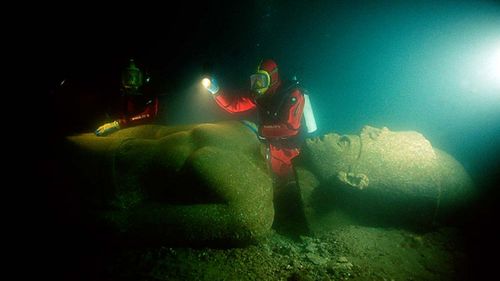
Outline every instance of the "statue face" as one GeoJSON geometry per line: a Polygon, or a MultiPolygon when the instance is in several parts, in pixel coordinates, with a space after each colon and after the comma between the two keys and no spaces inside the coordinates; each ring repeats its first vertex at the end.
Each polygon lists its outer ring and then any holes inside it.
{"type": "Polygon", "coordinates": [[[394,133],[392,133],[385,127],[381,129],[365,126],[358,135],[342,135],[335,133],[330,133],[322,136],[307,140],[306,145],[306,150],[313,155],[312,156],[321,158],[331,163],[337,163],[341,162],[350,165],[359,160],[362,155],[362,151],[366,152],[367,150],[376,152],[377,153],[388,152],[389,150],[380,149],[388,145],[391,146],[397,144],[397,138],[395,142],[393,137],[394,133]]]}
{"type": "Polygon", "coordinates": [[[307,146],[310,152],[317,154],[321,153],[326,157],[346,160],[357,157],[359,153],[360,149],[360,140],[359,136],[355,135],[340,135],[335,133],[331,133],[323,136],[310,139],[307,140],[307,146]]]}
{"type": "Polygon", "coordinates": [[[401,182],[401,175],[403,170],[406,178],[415,178],[415,181],[428,177],[427,172],[432,170],[436,159],[436,155],[430,143],[419,133],[410,131],[402,132],[393,132],[385,128],[375,128],[366,125],[358,135],[350,135],[328,134],[322,137],[307,140],[303,153],[307,166],[322,179],[327,181],[342,174],[353,176],[362,174],[370,177],[370,181],[385,181],[389,178],[393,179],[399,186],[404,186],[405,182],[401,182]]]}
{"type": "Polygon", "coordinates": [[[331,133],[323,136],[310,139],[308,139],[302,153],[308,163],[306,165],[312,168],[321,178],[328,179],[335,175],[340,171],[348,171],[351,166],[355,163],[360,154],[361,145],[360,144],[360,137],[356,135],[340,135],[335,133],[331,133]]]}

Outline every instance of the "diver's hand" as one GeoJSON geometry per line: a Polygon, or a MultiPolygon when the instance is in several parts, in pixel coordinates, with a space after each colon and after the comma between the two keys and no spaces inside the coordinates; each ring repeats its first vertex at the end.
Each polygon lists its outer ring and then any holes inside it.
{"type": "Polygon", "coordinates": [[[215,95],[219,90],[219,86],[217,81],[215,78],[211,77],[212,78],[205,78],[202,80],[202,84],[210,93],[215,95]]]}
{"type": "Polygon", "coordinates": [[[95,132],[96,136],[104,136],[116,131],[120,129],[120,126],[118,122],[116,121],[115,121],[108,123],[104,124],[98,128],[95,132]]]}

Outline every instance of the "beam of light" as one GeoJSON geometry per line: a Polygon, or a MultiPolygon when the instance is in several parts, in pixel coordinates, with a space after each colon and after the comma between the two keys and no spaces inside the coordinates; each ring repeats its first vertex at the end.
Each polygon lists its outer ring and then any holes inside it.
{"type": "Polygon", "coordinates": [[[480,54],[480,58],[476,66],[478,69],[478,77],[477,75],[478,82],[483,83],[482,88],[496,90],[500,90],[500,41],[494,43],[496,44],[487,46],[482,50],[480,54]]]}
{"type": "Polygon", "coordinates": [[[462,65],[464,74],[465,74],[461,82],[462,89],[475,93],[484,95],[488,95],[492,94],[497,97],[500,97],[500,41],[490,44],[483,46],[483,47],[473,51],[474,53],[470,55],[466,63],[462,65]]]}
{"type": "Polygon", "coordinates": [[[218,92],[219,91],[219,87],[216,81],[213,77],[211,78],[206,77],[202,79],[201,83],[203,87],[211,93],[214,94],[218,92]]]}
{"type": "Polygon", "coordinates": [[[208,78],[203,78],[201,82],[201,83],[205,89],[208,89],[211,83],[210,79],[208,78]]]}
{"type": "Polygon", "coordinates": [[[487,79],[492,81],[494,87],[500,89],[500,42],[499,44],[493,52],[492,56],[491,56],[490,60],[487,61],[486,67],[486,71],[487,79]]]}

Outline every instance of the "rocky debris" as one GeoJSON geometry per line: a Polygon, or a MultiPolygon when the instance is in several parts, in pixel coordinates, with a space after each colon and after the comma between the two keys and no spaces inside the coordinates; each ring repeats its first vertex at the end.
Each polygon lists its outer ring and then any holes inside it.
{"type": "Polygon", "coordinates": [[[464,264],[466,260],[458,232],[450,228],[424,234],[420,234],[403,230],[365,227],[359,226],[345,226],[334,231],[326,232],[316,238],[304,236],[296,240],[271,232],[256,244],[243,248],[218,249],[210,248],[180,248],[164,247],[126,253],[120,257],[126,257],[115,268],[119,280],[137,280],[137,275],[142,280],[294,280],[456,280],[461,278],[464,273],[464,264]]]}

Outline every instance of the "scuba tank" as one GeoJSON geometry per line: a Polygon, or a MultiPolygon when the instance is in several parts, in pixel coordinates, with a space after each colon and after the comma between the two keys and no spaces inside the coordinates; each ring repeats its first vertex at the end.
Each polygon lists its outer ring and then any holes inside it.
{"type": "Polygon", "coordinates": [[[310,101],[309,95],[306,93],[304,93],[304,98],[305,102],[303,111],[303,115],[307,129],[307,133],[312,133],[316,131],[317,127],[314,115],[310,101]]]}
{"type": "MultiPolygon", "coordinates": [[[[312,133],[316,131],[317,127],[314,115],[307,89],[303,91],[304,99],[305,104],[304,102],[303,116],[307,130],[307,133],[312,133]]],[[[292,80],[293,81],[297,84],[299,84],[299,82],[296,75],[293,75],[292,80]]]]}

